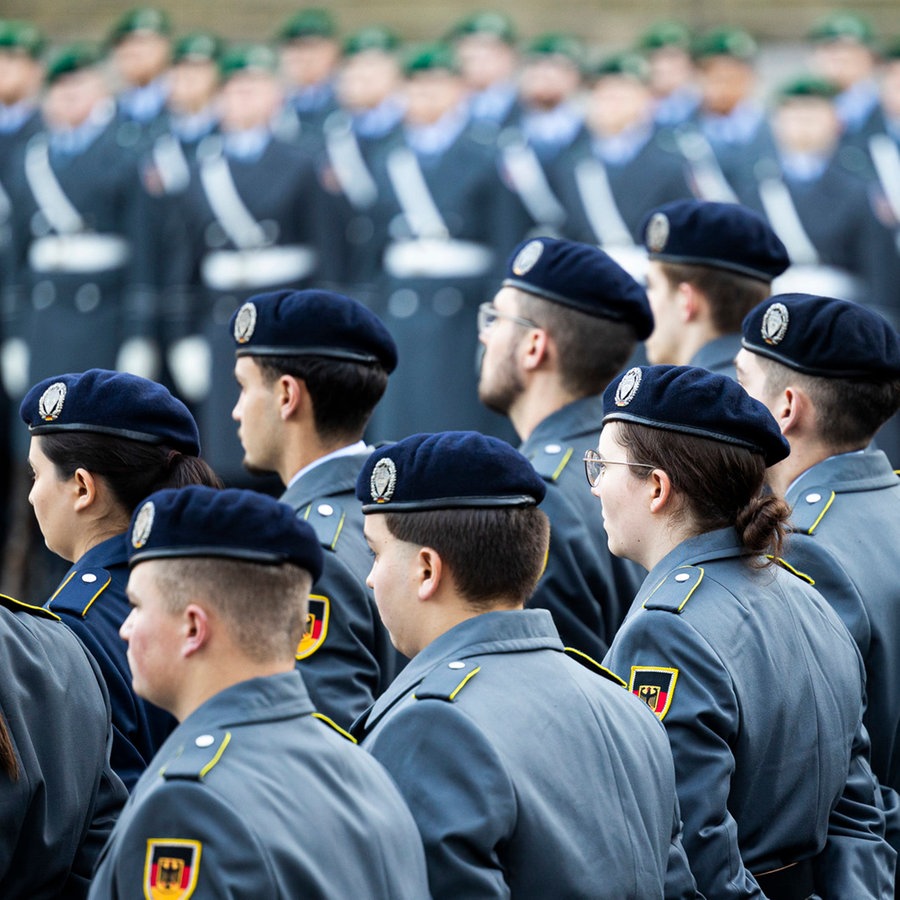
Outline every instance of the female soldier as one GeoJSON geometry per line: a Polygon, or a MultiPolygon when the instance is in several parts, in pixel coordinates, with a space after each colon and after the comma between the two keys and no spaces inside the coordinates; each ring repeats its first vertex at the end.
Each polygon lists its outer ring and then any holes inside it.
{"type": "Polygon", "coordinates": [[[692,367],[657,366],[631,369],[606,389],[599,452],[589,451],[584,462],[593,493],[600,498],[611,552],[643,564],[650,571],[604,661],[664,723],[673,749],[687,854],[700,891],[709,897],[807,897],[816,891],[823,897],[892,897],[892,852],[883,839],[883,815],[874,807],[874,783],[867,761],[868,743],[861,725],[864,679],[860,660],[848,632],[819,594],[778,559],[787,507],[764,489],[765,468],[786,457],[789,449],[770,413],[731,379],[692,367]]]}
{"type": "Polygon", "coordinates": [[[216,475],[200,458],[197,427],[187,408],[159,384],[128,374],[95,369],[84,372],[43,379],[26,394],[19,411],[32,436],[28,460],[35,480],[29,498],[48,549],[74,564],[46,605],[74,630],[99,664],[109,690],[113,725],[112,767],[130,790],[175,723],[173,718],[133,694],[125,644],[117,632],[130,611],[125,591],[128,576],[126,538],[133,510],[141,500],[157,489],[195,484],[220,486],[216,475]]]}

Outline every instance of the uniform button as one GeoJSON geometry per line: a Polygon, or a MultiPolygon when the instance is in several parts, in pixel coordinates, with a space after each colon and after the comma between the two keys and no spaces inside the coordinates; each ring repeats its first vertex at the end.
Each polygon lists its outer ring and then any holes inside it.
{"type": "Polygon", "coordinates": [[[680,573],[675,576],[675,581],[680,583],[687,581],[691,576],[687,573],[680,573]]]}
{"type": "Polygon", "coordinates": [[[550,454],[556,454],[560,452],[562,448],[559,444],[549,444],[544,447],[544,452],[550,454]]]}
{"type": "Polygon", "coordinates": [[[214,735],[206,734],[196,737],[195,742],[196,746],[200,748],[205,748],[211,746],[215,741],[214,735]]]}
{"type": "Polygon", "coordinates": [[[327,517],[333,515],[334,509],[331,505],[327,504],[320,504],[317,508],[318,514],[324,517],[327,517]]]}
{"type": "Polygon", "coordinates": [[[461,669],[465,667],[465,662],[460,661],[449,662],[448,667],[451,669],[461,669]]]}
{"type": "Polygon", "coordinates": [[[92,583],[97,581],[97,576],[92,573],[86,573],[81,576],[82,581],[86,583],[92,583]]]}
{"type": "Polygon", "coordinates": [[[818,503],[822,499],[821,494],[817,493],[809,493],[805,498],[806,502],[810,504],[818,503]]]}

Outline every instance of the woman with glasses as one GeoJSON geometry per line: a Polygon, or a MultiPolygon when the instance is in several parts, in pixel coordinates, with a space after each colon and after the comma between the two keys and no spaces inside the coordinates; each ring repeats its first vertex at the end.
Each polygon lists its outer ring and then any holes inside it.
{"type": "Polygon", "coordinates": [[[161,385],[129,374],[95,369],[83,373],[55,376],[37,383],[24,397],[19,413],[32,434],[28,460],[34,478],[29,498],[48,549],[74,564],[46,605],[74,631],[99,664],[110,695],[113,728],[112,767],[130,790],[175,723],[172,717],[133,694],[126,644],[118,633],[130,609],[126,594],[128,576],[126,536],[134,508],[149,494],[161,488],[200,484],[220,486],[217,476],[199,456],[198,428],[187,408],[161,385]]]}
{"type": "Polygon", "coordinates": [[[858,651],[834,612],[804,578],[778,559],[788,508],[764,488],[766,468],[788,456],[789,448],[771,414],[731,379],[692,367],[659,366],[630,369],[605,391],[599,451],[587,453],[585,465],[592,492],[600,498],[611,551],[650,570],[604,661],[663,722],[674,754],[686,850],[700,891],[708,897],[893,897],[892,852],[884,840],[883,817],[875,807],[875,785],[867,760],[867,739],[862,727],[864,676],[858,651]]]}

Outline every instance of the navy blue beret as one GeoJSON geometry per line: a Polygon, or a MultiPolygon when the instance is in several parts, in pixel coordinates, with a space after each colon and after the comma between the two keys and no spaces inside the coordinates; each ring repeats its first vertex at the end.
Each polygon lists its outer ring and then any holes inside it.
{"type": "Polygon", "coordinates": [[[658,207],[645,216],[640,229],[650,258],[664,262],[698,265],[729,271],[769,283],[788,268],[790,260],[785,246],[762,216],[738,204],[688,200],[679,200],[658,207]]]}
{"type": "Polygon", "coordinates": [[[632,326],[639,341],[647,338],[653,330],[654,322],[644,288],[606,253],[597,247],[572,241],[541,237],[521,242],[513,251],[507,263],[507,270],[503,285],[513,287],[593,316],[625,322],[632,326]]]}
{"type": "Polygon", "coordinates": [[[789,445],[771,414],[763,404],[754,399],[733,379],[698,367],[658,365],[632,368],[611,383],[603,394],[603,421],[626,421],[659,429],[683,433],[739,446],[763,456],[768,467],[787,457],[790,451],[789,445]]]}
{"type": "Polygon", "coordinates": [[[797,371],[814,376],[837,378],[856,378],[887,381],[900,378],[900,337],[892,325],[876,312],[851,301],[813,295],[794,293],[773,296],[751,310],[742,322],[742,345],[749,351],[772,359],[797,371]]]}
{"type": "Polygon", "coordinates": [[[393,339],[380,319],[360,302],[340,294],[319,290],[269,292],[252,297],[235,312],[231,320],[231,331],[237,347],[237,355],[268,356],[316,356],[371,364],[378,363],[389,373],[397,366],[397,351],[393,339]]]}
{"type": "Polygon", "coordinates": [[[160,384],[132,374],[100,369],[92,369],[81,373],[70,373],[44,379],[30,389],[21,402],[20,415],[33,435],[67,432],[89,432],[167,446],[193,456],[200,455],[199,429],[187,407],[160,384]]]}
{"type": "Polygon", "coordinates": [[[475,432],[444,432],[433,434],[417,434],[376,450],[367,460],[358,477],[356,491],[364,513],[432,510],[437,509],[515,507],[536,505],[543,500],[546,490],[544,482],[527,459],[510,445],[502,440],[475,432]]]}
{"type": "Polygon", "coordinates": [[[269,496],[251,490],[231,489],[219,490],[204,486],[192,485],[179,489],[166,489],[155,492],[138,506],[132,518],[128,536],[130,566],[150,559],[198,557],[228,558],[269,565],[294,564],[308,571],[315,582],[322,573],[323,555],[314,528],[299,518],[291,507],[269,496]]]}

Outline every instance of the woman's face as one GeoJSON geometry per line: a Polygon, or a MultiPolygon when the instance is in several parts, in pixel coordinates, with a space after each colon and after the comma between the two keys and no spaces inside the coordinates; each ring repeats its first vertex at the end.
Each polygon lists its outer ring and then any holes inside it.
{"type": "Polygon", "coordinates": [[[55,466],[42,451],[40,437],[32,437],[28,459],[32,471],[33,483],[28,497],[48,549],[67,560],[74,561],[75,538],[78,527],[74,507],[78,489],[74,478],[61,479],[55,466]]]}

